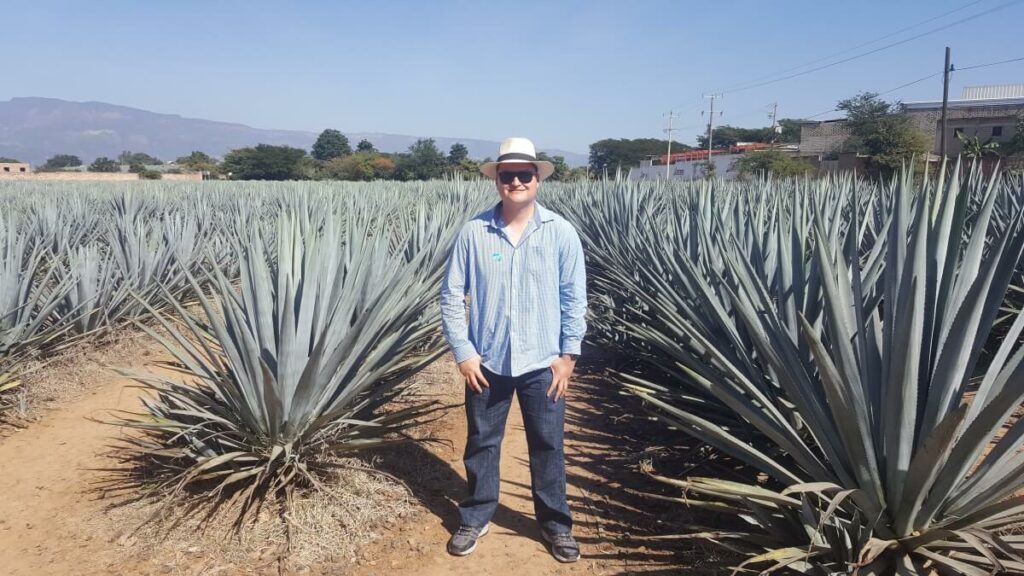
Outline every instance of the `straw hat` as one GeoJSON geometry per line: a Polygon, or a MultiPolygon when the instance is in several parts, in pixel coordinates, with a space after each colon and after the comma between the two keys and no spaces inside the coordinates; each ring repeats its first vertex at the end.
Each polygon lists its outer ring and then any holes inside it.
{"type": "Polygon", "coordinates": [[[498,157],[496,161],[483,163],[480,168],[481,173],[492,179],[497,179],[497,169],[499,164],[532,164],[537,168],[539,180],[544,180],[554,172],[554,167],[551,162],[537,159],[534,144],[529,139],[520,137],[511,137],[502,141],[499,147],[498,157]]]}

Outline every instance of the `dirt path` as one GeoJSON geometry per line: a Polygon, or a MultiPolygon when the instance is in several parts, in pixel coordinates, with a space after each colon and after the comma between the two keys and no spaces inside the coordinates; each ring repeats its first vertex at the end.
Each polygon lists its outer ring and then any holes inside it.
{"type": "MultiPolygon", "coordinates": [[[[440,429],[448,447],[419,448],[420,454],[408,454],[392,472],[402,477],[422,479],[411,486],[428,511],[394,529],[364,554],[358,576],[403,575],[431,576],[452,575],[537,575],[679,573],[679,562],[687,560],[678,547],[652,546],[642,538],[644,534],[662,533],[680,518],[678,510],[665,510],[660,518],[655,511],[658,506],[628,490],[658,490],[636,471],[634,464],[648,446],[629,435],[631,426],[617,422],[639,408],[634,399],[622,397],[601,375],[601,367],[584,365],[568,403],[566,421],[566,449],[568,497],[574,520],[574,533],[581,545],[581,560],[573,564],[561,564],[550,556],[534,520],[526,439],[518,403],[511,407],[503,444],[501,464],[502,486],[500,503],[488,534],[483,538],[474,554],[460,559],[446,554],[445,543],[458,524],[457,502],[465,491],[465,475],[461,457],[465,445],[466,423],[461,407],[450,412],[440,429]]],[[[706,555],[688,562],[687,574],[717,574],[701,566],[706,555]]],[[[449,400],[460,401],[461,388],[454,388],[449,400]]]]}
{"type": "MultiPolygon", "coordinates": [[[[502,454],[502,487],[500,504],[488,535],[482,538],[476,551],[466,558],[455,558],[445,553],[445,542],[458,521],[455,503],[462,493],[465,479],[461,456],[465,443],[465,424],[462,418],[450,418],[447,436],[455,448],[439,451],[446,457],[448,468],[443,504],[431,506],[431,513],[423,515],[401,527],[381,548],[384,552],[379,558],[369,555],[370,560],[356,573],[365,576],[380,574],[425,576],[499,574],[595,574],[595,550],[587,550],[589,557],[573,565],[561,565],[550,556],[543,544],[533,518],[526,440],[518,404],[514,402],[510,412],[502,454]]],[[[590,536],[597,533],[586,514],[580,515],[587,497],[583,489],[570,485],[569,490],[579,534],[590,536]]],[[[568,448],[567,458],[579,455],[578,448],[568,448]]]]}
{"type": "MultiPolygon", "coordinates": [[[[456,503],[465,490],[461,456],[465,441],[465,417],[458,407],[433,424],[435,435],[449,444],[414,445],[381,454],[376,466],[408,481],[422,510],[391,524],[377,541],[365,546],[356,561],[349,564],[358,576],[469,574],[597,574],[676,573],[681,557],[678,549],[650,548],[634,537],[647,533],[663,533],[680,518],[678,510],[665,510],[663,517],[652,513],[651,501],[630,494],[627,488],[652,489],[634,469],[648,443],[632,438],[628,414],[637,407],[616,393],[594,368],[580,378],[568,405],[566,454],[570,502],[583,557],[577,564],[561,565],[548,554],[532,516],[526,441],[518,406],[511,409],[503,450],[501,503],[490,531],[470,558],[454,558],[445,553],[445,542],[458,521],[456,503]]],[[[91,488],[97,469],[113,463],[103,455],[115,429],[92,421],[114,409],[135,410],[139,402],[129,380],[112,376],[88,392],[48,413],[28,428],[0,440],[3,493],[0,504],[0,576],[123,574],[265,574],[267,570],[239,568],[180,572],[173,563],[163,563],[157,550],[141,550],[139,556],[128,558],[119,544],[124,529],[106,517],[105,504],[91,488]]],[[[437,386],[442,400],[451,405],[461,401],[461,385],[450,381],[437,386]]],[[[690,563],[686,574],[717,573],[699,568],[703,561],[690,563]]],[[[638,434],[643,434],[645,423],[637,420],[638,434]]]]}
{"type": "Polygon", "coordinates": [[[103,515],[103,503],[88,489],[94,474],[87,470],[111,464],[102,454],[115,431],[112,427],[94,422],[89,418],[103,418],[110,409],[137,409],[137,398],[127,379],[116,379],[86,393],[60,410],[49,412],[39,421],[0,442],[0,460],[3,464],[3,496],[0,500],[0,574],[14,576],[48,574],[114,574],[125,567],[116,565],[109,548],[116,545],[94,534],[89,524],[103,515]]]}

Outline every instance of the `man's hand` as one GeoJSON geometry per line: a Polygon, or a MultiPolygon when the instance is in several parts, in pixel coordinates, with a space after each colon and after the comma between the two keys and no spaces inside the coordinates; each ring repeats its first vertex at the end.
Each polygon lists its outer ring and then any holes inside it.
{"type": "Polygon", "coordinates": [[[478,354],[458,364],[458,368],[461,374],[466,381],[466,385],[476,393],[482,393],[482,388],[485,387],[489,388],[489,384],[483,374],[481,368],[481,357],[478,354]]]}
{"type": "Polygon", "coordinates": [[[570,378],[572,376],[576,362],[573,358],[567,355],[562,355],[551,364],[551,369],[553,376],[551,385],[545,394],[555,402],[566,396],[570,378]]]}

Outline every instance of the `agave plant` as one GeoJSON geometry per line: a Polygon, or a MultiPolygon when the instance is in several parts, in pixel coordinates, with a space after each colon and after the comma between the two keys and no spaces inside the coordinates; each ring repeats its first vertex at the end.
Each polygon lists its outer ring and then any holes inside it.
{"type": "Polygon", "coordinates": [[[23,370],[19,370],[19,366],[26,356],[50,348],[58,331],[52,320],[52,314],[59,304],[69,284],[56,281],[52,270],[44,270],[44,250],[37,246],[31,248],[31,242],[26,233],[18,228],[18,222],[12,218],[0,219],[0,393],[10,390],[19,385],[23,370]]]}
{"type": "Polygon", "coordinates": [[[431,403],[416,402],[402,410],[381,410],[386,404],[408,389],[409,378],[440,355],[439,314],[434,298],[442,266],[462,213],[452,207],[429,218],[421,207],[412,234],[382,226],[378,210],[354,206],[346,210],[344,226],[335,212],[283,210],[273,231],[277,247],[259,227],[236,227],[248,232],[234,243],[241,276],[238,288],[215,266],[211,267],[212,298],[198,290],[198,279],[186,270],[206,317],[197,317],[171,298],[181,329],[150,307],[171,339],[142,326],[165,345],[175,360],[160,365],[184,376],[137,375],[138,381],[154,395],[145,401],[146,413],[118,422],[140,432],[127,437],[125,459],[145,463],[126,485],[132,490],[142,484],[174,501],[179,495],[237,503],[239,523],[269,498],[288,494],[297,483],[319,487],[322,473],[336,463],[330,456],[406,441],[402,432],[434,408],[431,403]],[[391,243],[395,233],[407,238],[396,250],[391,243]]]}
{"type": "Polygon", "coordinates": [[[60,320],[68,325],[69,330],[76,334],[83,335],[124,322],[132,317],[138,305],[131,292],[131,287],[124,282],[124,276],[111,255],[96,243],[64,249],[68,252],[66,269],[61,268],[61,276],[73,281],[73,286],[65,295],[55,313],[60,320]]]}
{"type": "Polygon", "coordinates": [[[733,201],[728,211],[701,209],[715,197],[689,193],[671,219],[645,223],[646,239],[627,245],[604,244],[604,252],[619,252],[603,283],[634,295],[637,304],[619,314],[620,329],[654,370],[622,378],[666,420],[763,472],[779,489],[707,479],[666,480],[686,489],[688,504],[737,513],[754,529],[730,533],[751,557],[743,567],[809,573],[926,574],[929,566],[968,574],[1024,570],[1024,540],[1003,534],[1007,528],[1024,523],[1024,466],[1018,461],[1024,429],[1012,416],[1024,399],[1024,352],[1014,345],[1024,326],[1024,315],[1018,315],[993,357],[985,364],[978,362],[1024,248],[1020,208],[1012,212],[1001,236],[990,236],[993,205],[1005,190],[998,180],[952,178],[916,195],[909,172],[890,187],[875,190],[868,202],[853,188],[783,196],[769,193],[733,201]]]}

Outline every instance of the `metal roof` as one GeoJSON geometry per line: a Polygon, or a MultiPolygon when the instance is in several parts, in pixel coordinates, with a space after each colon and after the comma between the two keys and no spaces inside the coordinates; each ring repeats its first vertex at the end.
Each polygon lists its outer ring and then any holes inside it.
{"type": "MultiPolygon", "coordinates": [[[[969,99],[949,100],[948,105],[949,108],[964,108],[994,106],[1007,106],[1020,107],[1024,106],[1024,97],[1012,97],[1008,98],[989,98],[969,99]]],[[[907,102],[903,103],[904,108],[908,110],[918,110],[937,109],[942,107],[942,101],[922,101],[920,102],[907,102]]]]}
{"type": "Polygon", "coordinates": [[[1024,84],[1008,84],[1004,85],[994,85],[972,86],[964,87],[962,92],[961,99],[965,100],[982,99],[995,99],[1018,98],[1024,97],[1024,84]]]}
{"type": "MultiPolygon", "coordinates": [[[[1007,84],[1001,85],[968,86],[963,88],[961,98],[949,100],[948,104],[949,108],[963,108],[987,106],[1024,106],[1024,84],[1007,84]]],[[[942,101],[931,101],[904,102],[903,106],[908,110],[924,110],[941,108],[942,101]]]]}

